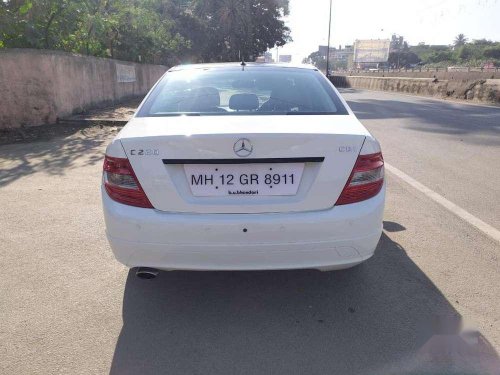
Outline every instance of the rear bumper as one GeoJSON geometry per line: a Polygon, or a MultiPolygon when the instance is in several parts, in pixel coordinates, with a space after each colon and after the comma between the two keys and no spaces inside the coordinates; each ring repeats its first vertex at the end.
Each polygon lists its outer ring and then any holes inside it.
{"type": "Polygon", "coordinates": [[[199,214],[169,213],[124,205],[111,200],[104,190],[102,194],[107,237],[117,260],[129,267],[143,266],[169,270],[173,269],[194,270],[252,270],[314,268],[323,270],[346,268],[360,263],[373,255],[381,234],[385,192],[385,186],[376,197],[363,202],[338,207],[328,210],[312,212],[264,214],[199,214]]]}

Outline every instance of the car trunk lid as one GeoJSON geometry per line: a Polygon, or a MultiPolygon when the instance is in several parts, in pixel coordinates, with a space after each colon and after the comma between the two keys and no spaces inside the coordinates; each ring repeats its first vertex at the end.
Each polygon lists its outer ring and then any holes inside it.
{"type": "Polygon", "coordinates": [[[367,133],[363,126],[351,115],[315,115],[311,116],[188,116],[141,118],[134,118],[120,133],[119,138],[136,175],[153,206],[162,211],[192,213],[250,213],[308,211],[327,209],[333,207],[348,179],[367,133]],[[260,180],[258,186],[245,184],[253,178],[260,180]],[[225,185],[231,174],[236,185],[225,185]],[[245,151],[237,156],[243,141],[245,151]],[[265,183],[268,174],[271,178],[270,184],[265,183]],[[282,176],[276,185],[275,175],[282,176]]]}

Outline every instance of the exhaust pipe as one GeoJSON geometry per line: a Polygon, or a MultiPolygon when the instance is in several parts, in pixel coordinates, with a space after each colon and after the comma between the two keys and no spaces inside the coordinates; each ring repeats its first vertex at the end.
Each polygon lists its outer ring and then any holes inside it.
{"type": "Polygon", "coordinates": [[[155,279],[159,272],[157,269],[145,267],[139,267],[136,272],[136,276],[141,279],[155,279]]]}

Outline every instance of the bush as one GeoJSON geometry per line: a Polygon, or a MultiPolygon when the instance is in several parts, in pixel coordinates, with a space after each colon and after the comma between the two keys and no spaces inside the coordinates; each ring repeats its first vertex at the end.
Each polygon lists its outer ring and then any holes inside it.
{"type": "Polygon", "coordinates": [[[490,47],[485,49],[484,52],[484,56],[487,58],[497,59],[500,60],[500,46],[498,47],[490,47]]]}

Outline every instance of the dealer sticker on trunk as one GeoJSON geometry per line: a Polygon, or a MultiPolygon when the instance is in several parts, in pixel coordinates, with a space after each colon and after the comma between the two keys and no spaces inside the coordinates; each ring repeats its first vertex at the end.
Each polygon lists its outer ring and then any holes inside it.
{"type": "Polygon", "coordinates": [[[304,167],[304,163],[283,163],[261,164],[185,164],[184,169],[188,183],[194,196],[204,197],[215,196],[239,196],[243,195],[268,196],[277,196],[281,195],[285,196],[296,195],[301,180],[304,167]]]}

